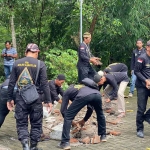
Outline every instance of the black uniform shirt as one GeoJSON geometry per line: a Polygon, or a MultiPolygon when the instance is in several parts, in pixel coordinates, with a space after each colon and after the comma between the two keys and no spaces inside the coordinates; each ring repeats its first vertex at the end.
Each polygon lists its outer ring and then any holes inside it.
{"type": "Polygon", "coordinates": [[[90,64],[89,60],[90,62],[90,57],[94,57],[93,56],[90,51],[89,45],[88,45],[83,42],[82,44],[81,42],[78,52],[78,59],[79,57],[78,62],[78,67],[79,65],[82,66],[89,66],[90,64]]]}
{"type": "Polygon", "coordinates": [[[137,60],[135,67],[135,75],[137,76],[136,85],[138,87],[144,87],[146,86],[145,81],[146,79],[150,79],[150,56],[146,55],[148,54],[146,53],[140,56],[139,57],[137,60]]]}
{"type": "Polygon", "coordinates": [[[49,86],[51,95],[52,101],[56,101],[55,100],[57,101],[61,98],[58,97],[59,93],[62,97],[64,92],[63,89],[55,84],[55,80],[51,80],[50,82],[49,80],[49,86]]]}
{"type": "MultiPolygon", "coordinates": [[[[32,80],[34,84],[35,82],[37,72],[38,60],[39,59],[37,59],[30,57],[24,57],[24,58],[16,60],[13,66],[12,72],[10,78],[10,80],[8,88],[8,94],[9,100],[7,101],[11,101],[13,97],[13,91],[16,83],[16,81],[18,85],[19,81],[16,80],[21,80],[23,84],[25,81],[25,83],[29,81],[30,80],[26,79],[26,76],[30,77],[31,81],[32,80]],[[23,73],[24,70],[25,72],[25,74],[21,74],[23,73]]],[[[47,78],[46,67],[44,63],[45,62],[40,61],[40,66],[39,75],[37,80],[36,87],[41,87],[38,89],[42,89],[45,95],[46,100],[44,101],[47,102],[51,102],[50,90],[48,84],[47,78]]]]}
{"type": "Polygon", "coordinates": [[[104,72],[108,73],[111,72],[127,72],[128,70],[128,68],[125,64],[121,63],[115,63],[111,64],[107,67],[104,69],[104,72]]]}
{"type": "Polygon", "coordinates": [[[140,55],[145,53],[145,48],[142,48],[142,50],[138,50],[138,49],[133,50],[132,56],[131,59],[131,70],[134,70],[134,68],[138,58],[140,55]]]}
{"type": "Polygon", "coordinates": [[[75,85],[70,85],[70,86],[64,93],[62,100],[61,108],[61,112],[64,118],[65,111],[66,112],[69,101],[69,100],[74,101],[75,98],[78,93],[79,89],[78,91],[78,88],[74,88],[75,85]]]}
{"type": "Polygon", "coordinates": [[[113,89],[112,90],[109,94],[110,101],[111,100],[116,99],[118,90],[118,83],[119,85],[122,81],[129,82],[129,79],[127,73],[123,72],[113,72],[109,74],[107,74],[105,75],[106,79],[106,83],[110,85],[110,87],[111,85],[113,89]]]}
{"type": "MultiPolygon", "coordinates": [[[[96,85],[96,82],[95,85],[94,84],[94,80],[93,82],[93,84],[91,81],[91,83],[88,84],[92,84],[91,87],[90,87],[83,85],[71,85],[65,92],[62,100],[61,111],[61,112],[64,117],[65,112],[66,112],[69,101],[69,100],[74,101],[77,97],[78,99],[83,98],[91,94],[98,93],[96,94],[100,94],[99,90],[98,92],[98,88],[99,87],[95,86],[96,85]]],[[[88,82],[91,80],[87,78],[85,79],[90,80],[86,82],[88,82]]]]}

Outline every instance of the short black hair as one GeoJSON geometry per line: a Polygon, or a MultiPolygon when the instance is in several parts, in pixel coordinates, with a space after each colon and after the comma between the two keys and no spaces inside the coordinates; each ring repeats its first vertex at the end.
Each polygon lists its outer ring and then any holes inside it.
{"type": "Polygon", "coordinates": [[[57,77],[58,80],[65,80],[65,75],[61,74],[60,73],[57,77]]]}
{"type": "Polygon", "coordinates": [[[136,42],[141,41],[143,44],[143,40],[140,38],[135,42],[138,43],[136,42]]]}
{"type": "Polygon", "coordinates": [[[11,44],[11,41],[6,41],[5,44],[6,46],[7,43],[11,44]]]}

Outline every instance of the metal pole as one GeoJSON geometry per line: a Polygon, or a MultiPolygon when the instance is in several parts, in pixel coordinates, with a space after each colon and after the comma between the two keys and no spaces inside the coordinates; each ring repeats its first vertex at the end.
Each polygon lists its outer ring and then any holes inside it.
{"type": "Polygon", "coordinates": [[[80,43],[82,43],[82,6],[83,0],[80,0],[80,43]]]}

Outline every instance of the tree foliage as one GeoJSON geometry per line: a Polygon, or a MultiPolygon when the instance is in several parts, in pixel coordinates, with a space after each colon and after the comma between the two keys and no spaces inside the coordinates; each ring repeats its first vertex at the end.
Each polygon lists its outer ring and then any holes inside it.
{"type": "Polygon", "coordinates": [[[77,83],[77,71],[76,67],[77,61],[77,52],[73,50],[69,49],[61,51],[62,50],[56,49],[50,49],[44,53],[45,57],[45,62],[47,67],[47,71],[49,79],[54,78],[56,78],[58,74],[64,74],[66,77],[66,81],[68,84],[77,83]]]}
{"type": "MultiPolygon", "coordinates": [[[[67,48],[77,51],[79,43],[79,36],[80,30],[79,19],[80,9],[79,0],[12,0],[0,0],[0,18],[1,16],[0,25],[0,48],[2,49],[5,40],[11,40],[10,18],[13,14],[15,18],[14,18],[18,51],[21,58],[24,54],[24,50],[28,42],[33,42],[37,43],[40,47],[42,54],[41,58],[45,58],[43,54],[45,51],[50,54],[51,50],[48,49],[58,49],[65,52],[67,48]]],[[[92,36],[91,51],[97,56],[102,58],[103,66],[104,67],[110,63],[115,62],[121,62],[126,63],[129,67],[131,52],[135,47],[135,43],[138,38],[142,38],[145,42],[149,40],[150,32],[149,30],[150,26],[150,9],[148,9],[149,4],[150,0],[143,0],[145,1],[137,0],[93,0],[91,1],[87,0],[83,0],[83,32],[87,31],[91,32],[92,36]]],[[[53,56],[52,54],[49,55],[53,56]]]]}

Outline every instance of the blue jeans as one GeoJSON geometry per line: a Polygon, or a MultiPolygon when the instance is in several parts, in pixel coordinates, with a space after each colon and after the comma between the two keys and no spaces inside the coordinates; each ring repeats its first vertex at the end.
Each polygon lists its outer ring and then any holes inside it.
{"type": "Polygon", "coordinates": [[[8,67],[8,65],[4,65],[4,71],[6,80],[11,73],[13,65],[9,65],[8,67]]]}
{"type": "Polygon", "coordinates": [[[133,94],[134,92],[135,85],[136,79],[137,78],[135,74],[134,73],[133,71],[131,78],[130,85],[130,92],[128,92],[133,94]]]}

